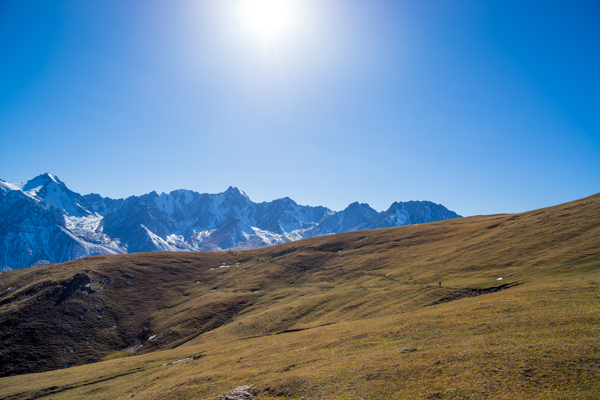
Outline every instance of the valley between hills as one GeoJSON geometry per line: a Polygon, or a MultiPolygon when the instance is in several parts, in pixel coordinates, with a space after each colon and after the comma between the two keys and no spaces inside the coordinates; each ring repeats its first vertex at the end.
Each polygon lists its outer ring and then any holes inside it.
{"type": "Polygon", "coordinates": [[[252,385],[249,391],[255,399],[599,399],[600,391],[600,194],[580,200],[519,214],[468,217],[417,225],[334,234],[252,250],[213,252],[169,252],[103,255],[40,267],[3,272],[0,277],[0,399],[217,399],[238,386],[252,385]]]}

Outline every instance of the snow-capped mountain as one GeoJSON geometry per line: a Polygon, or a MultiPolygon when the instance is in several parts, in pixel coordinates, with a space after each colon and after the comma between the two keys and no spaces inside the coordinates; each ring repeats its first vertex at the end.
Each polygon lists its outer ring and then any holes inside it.
{"type": "Polygon", "coordinates": [[[94,212],[81,195],[71,191],[57,178],[49,174],[43,174],[23,184],[14,184],[0,180],[0,269],[18,268],[65,261],[90,255],[118,253],[122,251],[117,242],[96,230],[103,217],[94,212]]]}
{"type": "Polygon", "coordinates": [[[440,205],[427,201],[395,202],[387,211],[378,212],[366,204],[354,203],[341,212],[335,212],[325,207],[301,206],[288,197],[269,202],[253,203],[243,191],[232,187],[220,194],[202,194],[188,190],[177,190],[167,194],[154,192],[125,199],[109,199],[96,194],[81,195],[70,190],[55,175],[43,174],[25,183],[17,184],[0,180],[0,268],[11,269],[65,261],[90,255],[160,251],[201,251],[256,248],[321,235],[348,231],[389,227],[456,218],[460,216],[440,205]]]}

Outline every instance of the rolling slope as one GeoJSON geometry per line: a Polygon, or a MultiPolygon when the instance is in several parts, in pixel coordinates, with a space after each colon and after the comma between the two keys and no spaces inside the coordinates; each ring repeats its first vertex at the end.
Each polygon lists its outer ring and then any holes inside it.
{"type": "Polygon", "coordinates": [[[411,226],[329,235],[257,250],[213,253],[143,253],[92,257],[61,264],[0,274],[0,371],[4,376],[62,369],[39,375],[19,375],[0,379],[0,398],[40,398],[50,394],[54,398],[214,398],[242,384],[251,384],[259,399],[292,398],[597,398],[599,394],[600,297],[600,194],[578,201],[520,214],[473,217],[411,226]]]}

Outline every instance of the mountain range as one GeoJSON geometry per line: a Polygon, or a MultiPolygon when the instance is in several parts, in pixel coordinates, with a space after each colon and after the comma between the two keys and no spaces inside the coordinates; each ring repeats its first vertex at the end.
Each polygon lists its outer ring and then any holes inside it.
{"type": "Polygon", "coordinates": [[[189,190],[176,190],[167,194],[154,192],[125,199],[113,199],[94,194],[82,195],[72,191],[56,176],[46,173],[24,183],[11,183],[0,180],[0,269],[8,270],[61,262],[93,255],[163,251],[210,251],[251,249],[334,233],[425,223],[461,217],[441,205],[426,201],[394,202],[387,211],[378,212],[368,205],[355,202],[337,213],[323,206],[303,206],[286,197],[269,202],[253,203],[242,190],[232,187],[220,194],[203,194],[189,190]]]}

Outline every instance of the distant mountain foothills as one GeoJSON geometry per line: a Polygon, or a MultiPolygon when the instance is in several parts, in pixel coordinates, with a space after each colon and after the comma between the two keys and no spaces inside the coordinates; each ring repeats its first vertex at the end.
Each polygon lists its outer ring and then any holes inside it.
{"type": "Polygon", "coordinates": [[[378,212],[366,204],[352,203],[344,211],[335,212],[323,206],[301,206],[288,197],[269,202],[253,203],[243,191],[233,187],[220,194],[202,194],[189,190],[177,190],[168,194],[152,192],[141,196],[132,196],[126,199],[111,199],[95,194],[81,195],[72,191],[54,175],[43,174],[25,183],[16,184],[0,180],[0,269],[7,270],[62,262],[93,255],[164,251],[210,251],[251,249],[335,233],[418,224],[462,217],[441,205],[426,201],[394,202],[387,211],[378,212]]]}

